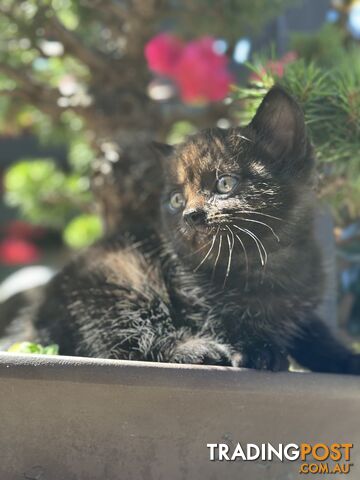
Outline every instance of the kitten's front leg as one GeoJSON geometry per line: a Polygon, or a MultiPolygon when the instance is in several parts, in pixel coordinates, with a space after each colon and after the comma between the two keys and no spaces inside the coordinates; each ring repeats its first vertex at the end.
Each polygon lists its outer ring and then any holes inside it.
{"type": "Polygon", "coordinates": [[[298,325],[298,333],[293,337],[289,353],[298,363],[311,370],[317,372],[350,374],[360,375],[360,355],[355,354],[338,340],[333,335],[327,326],[314,314],[298,325]]]}
{"type": "Polygon", "coordinates": [[[237,367],[254,369],[258,370],[287,371],[289,367],[289,361],[286,352],[278,347],[267,342],[260,342],[260,343],[245,345],[236,345],[237,353],[232,355],[232,365],[237,367]]]}
{"type": "Polygon", "coordinates": [[[230,346],[220,342],[213,338],[205,336],[186,336],[182,341],[178,341],[174,347],[170,355],[169,362],[182,363],[214,365],[232,366],[232,359],[233,351],[230,346]]]}
{"type": "Polygon", "coordinates": [[[201,330],[202,335],[216,336],[219,338],[225,337],[226,339],[224,343],[228,344],[231,352],[231,365],[235,367],[260,370],[285,371],[289,369],[289,363],[286,352],[274,343],[267,339],[265,334],[260,336],[258,331],[256,334],[250,326],[254,323],[250,321],[244,324],[238,319],[243,317],[244,312],[235,308],[225,313],[215,310],[209,314],[201,330]]]}

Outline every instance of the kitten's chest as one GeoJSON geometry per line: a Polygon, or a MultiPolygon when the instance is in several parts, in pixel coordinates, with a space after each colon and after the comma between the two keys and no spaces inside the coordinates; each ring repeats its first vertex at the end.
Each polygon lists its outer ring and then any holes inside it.
{"type": "Polygon", "coordinates": [[[174,312],[177,316],[179,324],[190,326],[196,329],[200,330],[206,325],[216,328],[223,328],[223,319],[237,319],[244,315],[249,306],[248,301],[244,301],[238,291],[220,289],[210,281],[207,281],[199,276],[189,275],[175,275],[169,284],[170,290],[170,296],[174,310],[174,312]]]}
{"type": "Polygon", "coordinates": [[[238,288],[221,289],[208,282],[188,282],[178,282],[173,291],[173,297],[175,308],[179,315],[178,320],[179,324],[190,326],[195,331],[208,332],[212,334],[226,335],[230,338],[245,337],[269,338],[280,329],[286,337],[292,332],[297,318],[306,307],[302,298],[295,294],[272,289],[269,285],[263,284],[254,287],[249,291],[242,286],[238,288]]]}

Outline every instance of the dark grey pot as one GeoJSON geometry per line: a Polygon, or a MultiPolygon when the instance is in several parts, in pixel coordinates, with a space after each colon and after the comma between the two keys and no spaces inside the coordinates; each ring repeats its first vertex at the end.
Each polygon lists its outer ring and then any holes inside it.
{"type": "MultiPolygon", "coordinates": [[[[299,478],[299,462],[243,462],[210,462],[207,443],[226,443],[230,445],[269,442],[273,444],[311,442],[336,443],[353,443],[351,473],[344,478],[358,480],[360,476],[360,383],[358,377],[313,374],[256,372],[223,367],[179,366],[175,365],[64,357],[0,354],[0,402],[1,422],[0,451],[0,480],[30,479],[43,480],[171,480],[190,479],[290,480],[299,478]]],[[[308,474],[307,478],[319,478],[308,474]]]]}

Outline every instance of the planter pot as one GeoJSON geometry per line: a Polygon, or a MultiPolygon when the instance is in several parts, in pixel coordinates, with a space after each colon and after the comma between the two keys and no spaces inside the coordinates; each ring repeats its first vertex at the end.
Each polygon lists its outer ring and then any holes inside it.
{"type": "MultiPolygon", "coordinates": [[[[299,461],[210,461],[208,443],[227,443],[232,449],[239,441],[243,447],[248,443],[270,443],[277,447],[279,443],[354,443],[350,462],[354,464],[346,478],[356,480],[360,479],[360,383],[358,377],[314,374],[257,372],[224,367],[181,366],[176,365],[63,357],[0,354],[0,373],[1,451],[0,478],[4,480],[34,479],[39,480],[169,480],[191,479],[289,480],[299,478],[299,461]]],[[[326,477],[309,475],[310,479],[326,477]]]]}

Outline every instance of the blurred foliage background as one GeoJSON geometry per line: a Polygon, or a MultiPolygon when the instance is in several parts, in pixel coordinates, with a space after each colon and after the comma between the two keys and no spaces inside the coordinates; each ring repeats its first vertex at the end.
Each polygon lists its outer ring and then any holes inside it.
{"type": "Polygon", "coordinates": [[[71,247],[79,247],[90,243],[101,234],[100,223],[94,220],[102,205],[95,209],[90,190],[91,167],[99,166],[97,181],[111,169],[113,159],[117,160],[121,149],[126,147],[130,139],[123,140],[124,133],[135,143],[157,137],[164,139],[179,119],[194,116],[195,123],[202,123],[209,110],[210,118],[218,118],[217,107],[181,108],[176,98],[147,107],[151,100],[146,94],[151,77],[144,58],[144,46],[149,39],[162,28],[179,32],[184,38],[207,34],[225,36],[233,42],[250,26],[258,28],[287,2],[278,0],[265,8],[265,0],[213,1],[209,0],[177,2],[152,0],[148,1],[66,0],[0,0],[0,129],[4,135],[16,135],[28,130],[37,136],[42,144],[61,144],[67,147],[66,168],[60,169],[53,159],[25,158],[8,172],[5,178],[5,199],[8,204],[19,208],[24,217],[33,223],[49,226],[64,231],[63,239],[71,247]]]}
{"type": "Polygon", "coordinates": [[[76,250],[89,244],[105,233],[155,217],[156,199],[160,188],[157,162],[147,146],[152,139],[177,143],[187,134],[210,125],[225,127],[248,122],[267,89],[276,82],[283,84],[302,104],[319,160],[319,197],[331,205],[336,227],[335,231],[341,267],[339,308],[355,333],[360,333],[360,227],[360,2],[356,0],[321,0],[323,19],[318,26],[305,33],[284,27],[289,9],[301,18],[301,10],[312,3],[305,0],[199,0],[0,0],[0,142],[11,139],[21,144],[23,137],[36,139],[39,154],[33,154],[24,148],[13,163],[0,154],[0,170],[3,176],[3,201],[26,222],[14,222],[14,214],[3,216],[1,228],[0,263],[11,268],[28,263],[47,262],[43,254],[52,238],[58,249],[66,246],[76,250]],[[155,35],[165,31],[178,35],[184,42],[210,35],[216,40],[216,48],[229,58],[234,81],[228,96],[221,102],[184,103],[171,79],[150,72],[144,56],[144,48],[155,35]]]}

